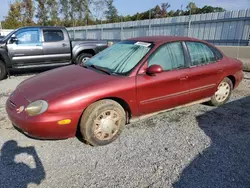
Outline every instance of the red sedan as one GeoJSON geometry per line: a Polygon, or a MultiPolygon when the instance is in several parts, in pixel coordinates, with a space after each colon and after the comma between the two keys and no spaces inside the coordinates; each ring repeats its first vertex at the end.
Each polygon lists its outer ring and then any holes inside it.
{"type": "Polygon", "coordinates": [[[216,106],[222,105],[228,101],[231,93],[239,84],[243,78],[242,63],[238,60],[227,57],[213,45],[197,39],[182,37],[160,36],[156,37],[147,37],[128,39],[115,44],[101,52],[86,62],[83,66],[73,65],[48,71],[26,80],[20,84],[7,100],[6,107],[8,115],[14,126],[20,129],[26,134],[36,138],[55,139],[74,137],[78,126],[84,139],[93,146],[110,144],[120,135],[125,125],[135,119],[189,104],[200,103],[207,101],[216,106]]]}

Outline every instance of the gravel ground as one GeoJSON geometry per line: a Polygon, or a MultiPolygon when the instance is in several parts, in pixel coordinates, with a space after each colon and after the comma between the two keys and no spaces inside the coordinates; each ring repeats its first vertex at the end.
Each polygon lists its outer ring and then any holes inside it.
{"type": "MultiPolygon", "coordinates": [[[[250,79],[245,79],[233,94],[231,100],[222,107],[216,108],[203,105],[197,105],[161,114],[140,122],[128,125],[118,140],[107,146],[94,148],[84,144],[76,138],[56,141],[41,141],[28,138],[13,128],[7,117],[5,110],[5,102],[8,96],[21,81],[33,75],[14,77],[0,82],[0,147],[1,151],[0,162],[0,188],[25,187],[89,187],[175,187],[195,187],[199,188],[206,187],[220,187],[250,188],[250,79]]],[[[250,78],[250,73],[246,73],[246,77],[250,78]]]]}

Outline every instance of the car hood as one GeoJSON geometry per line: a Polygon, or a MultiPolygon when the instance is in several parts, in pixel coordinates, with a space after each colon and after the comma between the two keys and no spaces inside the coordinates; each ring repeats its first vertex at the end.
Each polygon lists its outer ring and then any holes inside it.
{"type": "Polygon", "coordinates": [[[21,83],[17,88],[27,100],[31,102],[37,100],[45,100],[49,101],[57,97],[61,96],[79,89],[87,88],[91,86],[109,82],[117,78],[116,76],[108,75],[97,72],[93,70],[88,69],[81,67],[77,65],[72,65],[65,67],[59,68],[42,73],[28,79],[21,83]]]}

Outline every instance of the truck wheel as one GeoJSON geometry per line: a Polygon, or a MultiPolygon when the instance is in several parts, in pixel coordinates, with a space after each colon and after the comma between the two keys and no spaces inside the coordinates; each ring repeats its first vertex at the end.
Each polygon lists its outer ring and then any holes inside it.
{"type": "Polygon", "coordinates": [[[86,142],[93,146],[101,146],[106,145],[116,140],[121,133],[125,125],[126,119],[126,115],[124,110],[122,106],[113,100],[105,99],[106,100],[101,100],[94,103],[89,106],[84,112],[81,119],[80,126],[80,130],[83,137],[86,142]]]}
{"type": "Polygon", "coordinates": [[[0,60],[0,80],[2,80],[6,77],[7,73],[6,67],[3,61],[0,60]]]}
{"type": "Polygon", "coordinates": [[[78,56],[76,59],[76,63],[79,65],[83,65],[94,55],[86,53],[82,53],[79,55],[78,56]]]}
{"type": "Polygon", "coordinates": [[[220,106],[226,103],[229,99],[231,95],[233,89],[233,85],[231,80],[228,78],[224,78],[221,83],[220,83],[216,92],[213,96],[210,102],[209,103],[210,105],[215,106],[220,106]]]}

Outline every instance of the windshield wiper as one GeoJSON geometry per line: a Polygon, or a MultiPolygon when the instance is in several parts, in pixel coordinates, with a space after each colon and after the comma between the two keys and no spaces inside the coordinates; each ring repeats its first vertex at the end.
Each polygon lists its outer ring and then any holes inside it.
{"type": "Polygon", "coordinates": [[[103,72],[109,75],[111,75],[111,72],[110,71],[106,69],[92,64],[93,65],[89,65],[89,67],[90,67],[103,72]]]}

